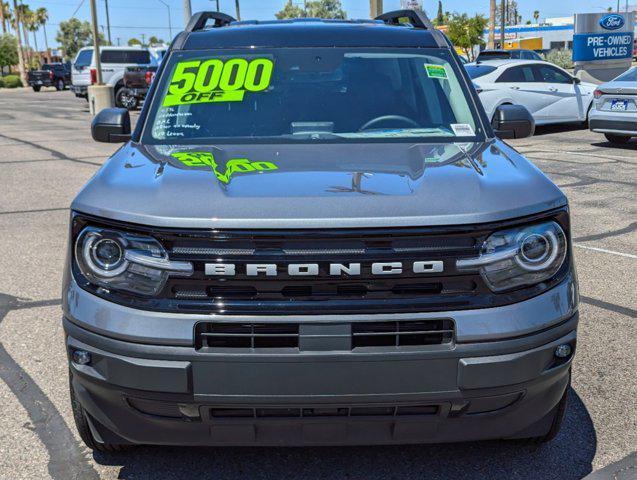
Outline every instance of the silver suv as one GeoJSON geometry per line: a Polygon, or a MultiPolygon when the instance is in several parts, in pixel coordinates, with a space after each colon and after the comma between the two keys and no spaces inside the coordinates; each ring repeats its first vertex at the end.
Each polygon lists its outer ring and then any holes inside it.
{"type": "Polygon", "coordinates": [[[131,444],[213,445],[273,445],[386,444],[524,438],[545,441],[555,437],[564,415],[578,320],[578,290],[572,256],[567,198],[549,179],[500,138],[519,138],[533,134],[533,118],[522,106],[500,106],[490,124],[467,75],[448,40],[419,12],[398,10],[371,21],[297,20],[243,23],[218,13],[198,13],[175,39],[159,69],[133,133],[127,110],[105,109],[92,122],[94,140],[124,143],[73,201],[63,306],[73,408],[78,429],[88,447],[110,451],[131,444]]]}

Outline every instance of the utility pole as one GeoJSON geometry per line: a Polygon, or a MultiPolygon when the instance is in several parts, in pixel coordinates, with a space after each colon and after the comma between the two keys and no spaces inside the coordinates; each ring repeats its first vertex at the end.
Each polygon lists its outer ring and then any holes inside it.
{"type": "Polygon", "coordinates": [[[374,19],[375,18],[383,13],[383,0],[370,0],[370,18],[374,19]]]}
{"type": "Polygon", "coordinates": [[[20,34],[20,20],[18,12],[17,0],[13,0],[14,8],[14,24],[16,32],[16,36],[19,62],[18,66],[21,79],[23,85],[27,85],[28,82],[25,65],[24,56],[20,34]]]}
{"type": "Polygon", "coordinates": [[[106,19],[107,29],[108,41],[109,45],[112,45],[111,38],[110,19],[109,15],[108,0],[104,0],[105,2],[105,7],[106,19]]]}
{"type": "Polygon", "coordinates": [[[216,11],[218,12],[220,11],[219,0],[216,0],[216,11]]]}
{"type": "Polygon", "coordinates": [[[191,4],[190,0],[183,0],[183,9],[184,21],[184,25],[185,27],[188,23],[192,15],[192,11],[191,4]]]}
{"type": "Polygon", "coordinates": [[[96,0],[90,0],[92,27],[93,39],[94,45],[93,45],[95,57],[96,65],[96,75],[97,85],[103,85],[101,66],[100,50],[99,45],[99,38],[97,17],[96,0]]]}
{"type": "Polygon", "coordinates": [[[240,9],[239,0],[235,0],[236,17],[238,21],[241,21],[240,9]]]}
{"type": "Polygon", "coordinates": [[[504,47],[505,39],[506,7],[506,0],[501,0],[501,11],[500,34],[500,48],[503,49],[504,47]]]}

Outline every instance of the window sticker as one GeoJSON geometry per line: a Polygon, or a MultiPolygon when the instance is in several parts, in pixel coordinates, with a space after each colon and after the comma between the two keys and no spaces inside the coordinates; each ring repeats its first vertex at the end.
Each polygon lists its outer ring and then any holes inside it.
{"type": "Polygon", "coordinates": [[[467,136],[475,136],[475,133],[471,125],[467,124],[451,124],[450,126],[456,136],[462,137],[467,136]]]}
{"type": "Polygon", "coordinates": [[[268,58],[259,58],[249,59],[238,57],[223,60],[215,58],[204,60],[193,60],[180,62],[176,65],[165,97],[162,104],[163,107],[191,104],[223,102],[242,102],[246,92],[261,92],[269,88],[273,70],[273,61],[268,58]]]}
{"type": "Polygon", "coordinates": [[[245,158],[230,159],[226,164],[226,169],[224,173],[220,172],[213,154],[209,152],[177,152],[170,155],[178,160],[184,165],[190,167],[200,167],[207,166],[211,168],[215,174],[218,180],[228,185],[233,174],[242,173],[257,173],[265,171],[278,170],[278,166],[270,162],[262,161],[252,162],[245,158]]]}
{"type": "Polygon", "coordinates": [[[438,65],[432,64],[425,64],[424,66],[428,77],[438,79],[448,79],[448,77],[445,66],[438,65]]]}

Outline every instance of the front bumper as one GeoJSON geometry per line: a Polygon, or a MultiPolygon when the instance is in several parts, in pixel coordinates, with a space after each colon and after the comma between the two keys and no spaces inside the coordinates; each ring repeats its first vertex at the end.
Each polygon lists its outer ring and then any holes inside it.
{"type": "MultiPolygon", "coordinates": [[[[190,344],[159,345],[114,338],[68,317],[69,306],[64,322],[69,360],[76,349],[91,353],[90,365],[78,365],[70,361],[73,387],[79,400],[89,414],[95,430],[105,441],[115,443],[199,445],[307,445],[420,443],[526,437],[545,434],[551,414],[568,385],[571,356],[560,360],[553,355],[557,346],[568,342],[575,350],[578,316],[575,304],[567,314],[559,309],[560,286],[537,298],[552,305],[553,319],[547,327],[505,338],[456,341],[450,344],[364,350],[239,353],[226,352],[205,353],[195,350],[191,331],[190,344]]],[[[102,307],[94,320],[103,326],[117,319],[102,307]]],[[[500,309],[471,310],[474,322],[481,323],[485,311],[500,309]]],[[[508,322],[524,331],[523,318],[512,316],[508,322]]],[[[448,312],[441,315],[453,318],[457,333],[463,320],[448,312]]],[[[536,308],[537,317],[547,313],[536,308]]],[[[482,322],[486,334],[491,326],[482,322]]]]}

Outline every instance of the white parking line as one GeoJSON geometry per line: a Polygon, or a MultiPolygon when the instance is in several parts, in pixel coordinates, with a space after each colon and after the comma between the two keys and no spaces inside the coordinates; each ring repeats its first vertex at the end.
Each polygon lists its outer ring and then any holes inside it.
{"type": "Polygon", "coordinates": [[[574,246],[579,248],[605,253],[616,255],[629,258],[636,259],[637,259],[637,255],[630,254],[626,253],[618,252],[606,249],[587,246],[579,244],[574,244],[574,246]]]}

